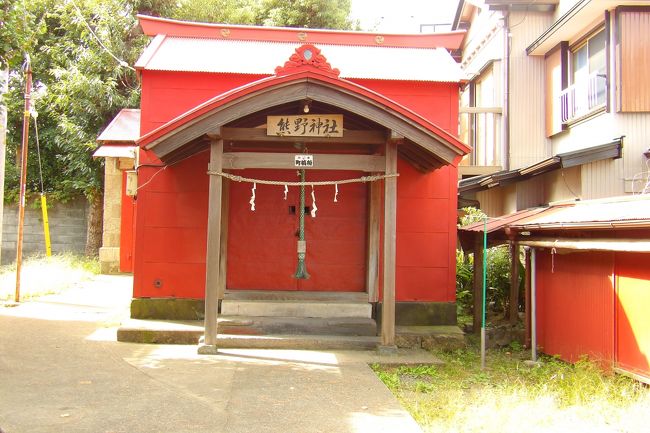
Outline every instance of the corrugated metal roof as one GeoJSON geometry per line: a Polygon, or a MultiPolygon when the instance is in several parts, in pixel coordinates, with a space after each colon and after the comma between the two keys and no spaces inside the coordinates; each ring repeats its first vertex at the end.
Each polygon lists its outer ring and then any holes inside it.
{"type": "Polygon", "coordinates": [[[96,141],[105,142],[135,142],[140,136],[140,109],[122,109],[98,137],[96,141]]]}
{"type": "Polygon", "coordinates": [[[572,206],[567,206],[560,208],[556,208],[555,212],[534,216],[524,220],[520,220],[510,225],[519,229],[543,229],[568,228],[613,228],[627,226],[650,226],[650,196],[643,195],[639,196],[627,196],[581,202],[577,202],[572,206]]]}
{"type": "MultiPolygon", "coordinates": [[[[273,75],[276,67],[283,65],[302,43],[268,42],[210,39],[178,37],[155,38],[136,63],[136,68],[147,70],[273,75]]],[[[461,77],[460,67],[445,48],[401,48],[377,46],[359,46],[316,44],[331,65],[341,71],[341,78],[373,79],[442,82],[459,82],[461,77]]]]}
{"type": "MultiPolygon", "coordinates": [[[[516,222],[539,214],[543,212],[549,211],[549,207],[539,207],[519,211],[497,218],[488,218],[487,225],[487,232],[490,233],[500,230],[516,222]]],[[[485,228],[483,220],[460,228],[459,231],[468,232],[483,232],[485,228]]]]}

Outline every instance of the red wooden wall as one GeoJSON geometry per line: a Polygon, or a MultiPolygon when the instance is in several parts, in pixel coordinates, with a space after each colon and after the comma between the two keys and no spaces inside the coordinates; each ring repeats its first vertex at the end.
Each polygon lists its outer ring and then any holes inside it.
{"type": "Polygon", "coordinates": [[[650,321],[648,317],[650,306],[650,254],[609,252],[587,252],[551,255],[548,251],[538,251],[537,259],[538,344],[546,354],[558,355],[566,361],[574,362],[584,355],[601,362],[606,367],[617,366],[623,369],[650,377],[650,321]]]}
{"type": "Polygon", "coordinates": [[[650,378],[650,254],[617,253],[615,260],[617,298],[616,309],[615,338],[616,362],[618,367],[650,378]]]}
{"type": "MultiPolygon", "coordinates": [[[[141,151],[139,182],[140,187],[137,198],[134,297],[155,297],[204,298],[208,176],[206,172],[209,153],[204,152],[169,168],[148,167],[160,163],[151,152],[141,151]]],[[[455,298],[456,185],[456,167],[445,167],[425,175],[400,159],[398,186],[396,297],[398,301],[416,300],[453,302],[455,298]]],[[[145,134],[201,103],[223,92],[261,78],[252,75],[185,73],[142,71],[141,133],[145,134]]],[[[457,134],[458,83],[422,83],[370,80],[356,80],[360,84],[402,104],[453,134],[457,134]]]]}

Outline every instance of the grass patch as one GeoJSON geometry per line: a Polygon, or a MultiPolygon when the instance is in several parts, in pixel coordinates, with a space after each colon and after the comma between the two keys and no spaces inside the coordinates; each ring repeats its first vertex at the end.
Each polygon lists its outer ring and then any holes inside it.
{"type": "Polygon", "coordinates": [[[372,366],[374,371],[427,432],[540,432],[544,431],[575,432],[636,432],[647,431],[650,421],[650,392],[646,386],[624,376],[605,374],[594,363],[584,360],[572,365],[551,357],[544,357],[538,367],[526,367],[523,362],[529,354],[520,350],[497,350],[488,352],[487,369],[480,369],[480,355],[477,349],[472,348],[450,353],[436,353],[446,364],[435,366],[410,366],[392,367],[372,366]]]}
{"type": "MultiPolygon", "coordinates": [[[[92,258],[71,254],[58,254],[50,257],[36,256],[29,257],[24,260],[21,273],[21,301],[32,299],[44,295],[58,293],[71,286],[81,281],[86,281],[99,273],[99,262],[97,258],[92,258]]],[[[14,300],[16,278],[16,263],[0,267],[0,301],[14,300]]]]}

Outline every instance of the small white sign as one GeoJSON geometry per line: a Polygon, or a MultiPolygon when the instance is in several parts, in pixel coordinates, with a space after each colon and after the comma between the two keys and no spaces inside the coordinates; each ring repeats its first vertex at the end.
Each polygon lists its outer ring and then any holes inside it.
{"type": "Polygon", "coordinates": [[[312,167],[314,166],[314,162],[313,155],[305,154],[301,154],[299,155],[295,155],[295,167],[305,168],[312,167]]]}

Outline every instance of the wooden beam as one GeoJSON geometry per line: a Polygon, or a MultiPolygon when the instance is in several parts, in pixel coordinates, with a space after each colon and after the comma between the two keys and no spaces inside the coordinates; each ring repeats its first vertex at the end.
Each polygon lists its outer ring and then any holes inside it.
{"type": "MultiPolygon", "coordinates": [[[[383,253],[384,257],[383,264],[383,297],[382,302],[381,345],[385,347],[395,347],[395,287],[396,265],[396,224],[397,202],[397,178],[385,178],[384,191],[384,229],[383,238],[384,244],[383,253]]],[[[397,145],[388,139],[386,146],[386,163],[385,170],[387,174],[397,173],[397,145]]]]}
{"type": "Polygon", "coordinates": [[[483,263],[483,240],[479,233],[475,235],[473,265],[473,333],[479,335],[482,323],[482,285],[483,263]]]}
{"type": "Polygon", "coordinates": [[[459,109],[459,113],[478,114],[482,113],[486,113],[501,114],[502,112],[502,108],[500,107],[460,107],[459,109]]]}
{"type": "MultiPolygon", "coordinates": [[[[221,243],[220,238],[221,232],[222,210],[221,200],[222,194],[222,176],[210,176],[209,187],[208,221],[207,230],[206,275],[205,297],[204,342],[205,346],[216,346],[217,338],[218,296],[218,286],[220,278],[220,255],[221,243]]],[[[223,140],[216,140],[211,143],[210,150],[210,171],[221,171],[223,159],[223,140]]]]}
{"type": "MultiPolygon", "coordinates": [[[[294,155],[300,153],[272,153],[250,152],[230,152],[224,154],[224,158],[223,169],[230,169],[261,168],[276,169],[296,169],[294,159],[294,155]]],[[[385,168],[385,157],[380,155],[352,155],[314,154],[314,167],[300,167],[307,169],[332,170],[355,170],[367,172],[383,172],[385,168]]]]}
{"type": "Polygon", "coordinates": [[[374,144],[376,145],[385,143],[385,132],[376,130],[344,130],[342,137],[294,137],[268,136],[266,128],[238,128],[222,127],[219,133],[220,137],[226,141],[263,142],[285,143],[289,141],[298,141],[304,143],[332,143],[355,144],[374,144]]]}
{"type": "Polygon", "coordinates": [[[222,179],[223,184],[221,200],[221,221],[220,240],[219,269],[218,292],[218,299],[223,300],[226,288],[227,264],[227,250],[228,238],[229,216],[229,203],[230,181],[227,179],[222,179]]]}
{"type": "Polygon", "coordinates": [[[379,260],[380,238],[380,222],[382,186],[380,182],[371,182],[369,186],[369,203],[368,222],[367,267],[366,286],[369,302],[377,302],[379,289],[379,260]]]}
{"type": "Polygon", "coordinates": [[[519,245],[516,241],[512,241],[510,246],[511,262],[510,301],[509,318],[510,324],[515,325],[518,321],[519,289],[519,269],[520,263],[519,259],[520,251],[519,245]]]}

